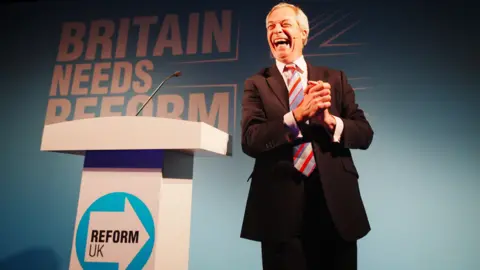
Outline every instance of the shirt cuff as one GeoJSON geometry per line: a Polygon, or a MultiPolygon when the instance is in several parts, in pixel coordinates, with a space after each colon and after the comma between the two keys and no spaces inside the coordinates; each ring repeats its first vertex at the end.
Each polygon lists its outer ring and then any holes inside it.
{"type": "Polygon", "coordinates": [[[285,124],[288,128],[290,132],[290,138],[295,139],[295,138],[302,137],[301,131],[300,131],[292,112],[291,111],[284,115],[284,122],[285,124]]]}
{"type": "Polygon", "coordinates": [[[332,116],[335,118],[336,122],[336,124],[333,137],[333,141],[338,143],[339,141],[340,143],[341,136],[343,132],[344,126],[344,124],[340,117],[332,116]]]}

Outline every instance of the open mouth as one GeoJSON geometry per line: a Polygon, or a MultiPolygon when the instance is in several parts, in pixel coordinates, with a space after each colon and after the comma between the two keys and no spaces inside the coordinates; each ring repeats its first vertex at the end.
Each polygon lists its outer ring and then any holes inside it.
{"type": "Polygon", "coordinates": [[[277,38],[273,40],[272,44],[274,45],[275,49],[290,48],[291,46],[291,42],[289,38],[277,38]]]}

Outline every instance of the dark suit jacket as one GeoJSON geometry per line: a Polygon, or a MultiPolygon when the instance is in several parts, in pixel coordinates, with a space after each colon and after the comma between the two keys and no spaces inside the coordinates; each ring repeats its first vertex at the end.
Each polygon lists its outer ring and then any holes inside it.
{"type": "MultiPolygon", "coordinates": [[[[242,228],[241,237],[257,241],[286,239],[298,234],[301,222],[303,205],[303,182],[298,180],[298,173],[293,166],[293,146],[286,137],[287,131],[282,118],[289,110],[287,88],[280,73],[274,64],[249,78],[245,82],[242,104],[242,117],[241,124],[242,132],[241,143],[243,151],[255,160],[242,228]]],[[[356,103],[354,91],[347,81],[344,72],[321,67],[316,67],[307,62],[308,79],[328,81],[331,85],[332,106],[329,113],[343,119],[344,127],[340,143],[333,143],[332,138],[333,134],[313,119],[309,125],[300,125],[303,136],[312,142],[326,201],[336,227],[341,236],[347,240],[357,240],[366,235],[371,229],[359,190],[357,170],[352,159],[350,149],[367,149],[373,138],[373,131],[363,112],[356,103]]]]}

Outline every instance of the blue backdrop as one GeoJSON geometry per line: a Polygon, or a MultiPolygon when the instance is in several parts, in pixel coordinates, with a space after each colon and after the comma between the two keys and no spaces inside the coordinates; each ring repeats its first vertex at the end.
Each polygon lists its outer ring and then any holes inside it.
{"type": "MultiPolygon", "coordinates": [[[[190,269],[261,269],[259,244],[239,239],[240,230],[253,160],[242,154],[239,144],[242,88],[244,79],[265,66],[271,65],[265,31],[265,16],[275,1],[256,1],[255,5],[240,3],[219,3],[190,4],[180,1],[169,3],[121,3],[77,1],[63,4],[43,3],[16,5],[1,9],[6,20],[2,42],[1,132],[0,241],[0,269],[68,269],[83,160],[79,157],[40,152],[41,137],[49,101],[59,98],[49,96],[55,65],[68,65],[123,62],[134,64],[142,60],[152,64],[151,85],[156,86],[164,77],[179,69],[185,74],[168,82],[160,94],[177,95],[184,109],[178,116],[197,121],[195,112],[188,118],[193,93],[204,93],[206,110],[214,109],[215,93],[225,93],[227,101],[213,120],[218,127],[222,116],[228,119],[228,132],[234,136],[234,157],[222,159],[197,158],[193,196],[190,269]],[[137,43],[141,36],[136,28],[130,26],[124,57],[102,59],[98,49],[94,61],[85,58],[87,49],[83,47],[80,58],[66,62],[56,61],[64,22],[81,22],[88,36],[93,20],[103,19],[113,23],[116,38],[123,17],[133,21],[136,16],[157,16],[157,23],[151,24],[148,43],[137,43]],[[159,33],[166,33],[164,39],[174,39],[177,24],[179,36],[173,50],[167,46],[162,55],[154,55],[154,44],[159,33]],[[137,54],[138,44],[147,45],[144,56],[137,54]],[[172,32],[160,32],[166,24],[172,32]]],[[[361,190],[373,228],[372,232],[359,243],[359,269],[379,270],[432,269],[438,270],[479,269],[478,252],[480,217],[479,143],[477,139],[480,126],[477,118],[479,87],[476,77],[479,55],[473,7],[453,7],[440,3],[429,5],[402,1],[388,4],[369,3],[343,4],[333,1],[305,1],[300,3],[311,20],[311,39],[306,49],[307,58],[311,63],[345,70],[357,94],[357,100],[364,109],[375,131],[374,142],[368,151],[353,151],[360,177],[361,190]]],[[[71,120],[79,97],[89,97],[91,102],[98,102],[109,93],[66,96],[72,110],[66,120],[71,120]]],[[[123,115],[128,114],[127,103],[135,94],[131,87],[122,97],[115,111],[123,115]]],[[[84,112],[100,116],[100,106],[93,106],[84,112]]],[[[114,41],[112,51],[114,57],[118,46],[114,41]]],[[[169,104],[168,111],[174,110],[175,105],[169,104]]],[[[86,87],[92,84],[87,78],[86,87]]]]}

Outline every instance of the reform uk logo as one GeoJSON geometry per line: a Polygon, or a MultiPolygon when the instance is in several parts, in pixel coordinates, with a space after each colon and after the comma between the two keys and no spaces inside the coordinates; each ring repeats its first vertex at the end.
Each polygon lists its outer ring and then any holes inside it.
{"type": "Polygon", "coordinates": [[[142,269],[149,259],[153,250],[155,238],[155,227],[153,218],[147,206],[137,196],[122,192],[117,192],[104,195],[92,203],[84,213],[78,225],[75,242],[77,259],[83,269],[142,269]],[[117,264],[118,268],[114,267],[117,264]]]}

